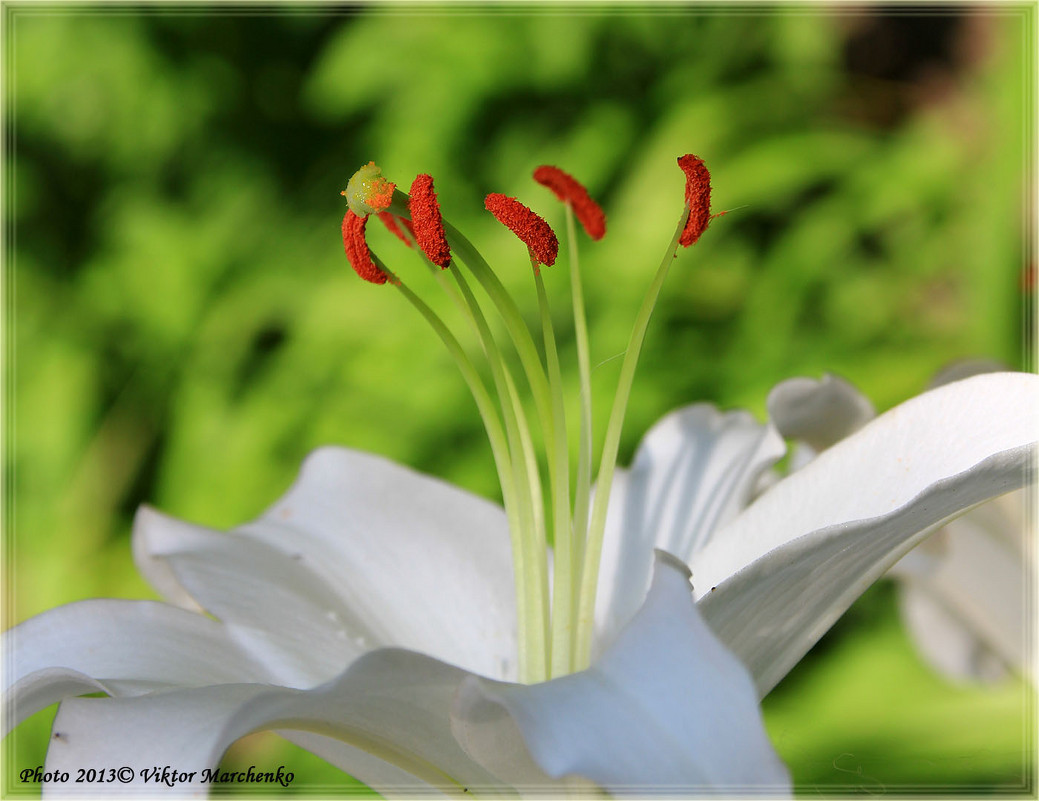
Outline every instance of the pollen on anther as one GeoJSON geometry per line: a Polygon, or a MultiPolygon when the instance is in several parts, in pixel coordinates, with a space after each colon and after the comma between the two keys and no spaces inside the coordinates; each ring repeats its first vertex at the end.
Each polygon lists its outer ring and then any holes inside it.
{"type": "Polygon", "coordinates": [[[430,262],[442,268],[447,268],[451,260],[451,253],[447,240],[442,217],[433,184],[433,178],[426,174],[420,174],[415,179],[411,187],[409,205],[416,240],[430,262]]]}
{"type": "Polygon", "coordinates": [[[358,216],[349,208],[343,218],[342,229],[345,252],[350,263],[355,272],[363,279],[372,283],[381,284],[386,283],[389,276],[374,263],[365,238],[365,232],[368,216],[358,216]]]}
{"type": "Polygon", "coordinates": [[[509,197],[499,193],[492,193],[485,197],[485,207],[503,224],[516,234],[529,249],[532,259],[541,264],[549,266],[554,265],[558,252],[558,240],[554,232],[545,220],[513,197],[509,197]]]}
{"type": "Polygon", "coordinates": [[[570,204],[577,218],[589,236],[594,240],[599,240],[606,234],[606,219],[603,210],[589,195],[585,187],[569,174],[554,166],[544,165],[537,168],[533,174],[535,180],[552,191],[560,201],[570,204]]]}
{"type": "Polygon", "coordinates": [[[711,219],[710,208],[710,173],[701,159],[691,153],[678,158],[678,164],[684,172],[686,176],[685,201],[690,210],[688,220],[679,240],[681,246],[688,247],[697,241],[706,229],[711,219]]]}
{"type": "Polygon", "coordinates": [[[404,218],[398,218],[389,212],[379,212],[378,217],[385,227],[406,245],[411,248],[413,239],[410,239],[404,232],[398,224],[399,221],[410,233],[412,238],[416,235],[411,221],[404,218]]]}

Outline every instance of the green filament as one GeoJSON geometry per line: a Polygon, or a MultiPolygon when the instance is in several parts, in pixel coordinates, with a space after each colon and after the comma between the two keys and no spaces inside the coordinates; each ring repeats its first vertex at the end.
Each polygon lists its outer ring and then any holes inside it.
{"type": "MultiPolygon", "coordinates": [[[[538,682],[548,677],[549,648],[546,639],[549,628],[550,607],[547,576],[547,539],[545,529],[544,503],[536,456],[528,423],[510,371],[498,348],[482,311],[462,273],[453,262],[449,267],[457,287],[445,280],[443,272],[423,255],[424,262],[476,332],[491,370],[501,407],[507,441],[506,453],[511,455],[511,475],[499,475],[505,497],[505,481],[510,481],[512,504],[506,503],[514,555],[525,569],[516,573],[517,606],[525,622],[520,628],[521,653],[519,674],[522,682],[538,682]]],[[[424,304],[420,311],[429,319],[436,314],[424,304]]],[[[447,331],[446,326],[437,318],[436,332],[447,331]]],[[[421,253],[406,227],[402,227],[417,252],[421,253]]]]}
{"type": "MultiPolygon", "coordinates": [[[[580,413],[575,488],[571,498],[570,456],[561,365],[545,286],[537,265],[532,263],[543,339],[544,362],[517,305],[476,248],[453,226],[443,223],[450,246],[496,308],[522,365],[547,451],[549,504],[546,500],[531,430],[517,385],[473,291],[456,261],[449,264],[453,284],[427,259],[423,259],[476,334],[490,370],[496,397],[490,392],[464,349],[433,310],[402,284],[397,287],[434,329],[456,362],[471,391],[488,434],[502,490],[516,573],[520,681],[536,682],[586,668],[590,663],[599,568],[607,511],[624,418],[639,357],[651,317],[689,215],[687,206],[638,312],[625,354],[602,448],[595,500],[591,500],[593,445],[590,355],[573,211],[566,204],[571,289],[580,391],[580,413]],[[549,530],[555,546],[551,599],[548,582],[549,530]]],[[[394,192],[391,213],[410,218],[405,194],[394,192]]]]}
{"type": "Polygon", "coordinates": [[[525,564],[530,568],[524,576],[517,576],[517,583],[526,586],[522,597],[529,606],[528,613],[531,619],[540,621],[540,628],[528,631],[531,638],[527,651],[530,656],[524,681],[541,681],[547,677],[549,649],[545,639],[549,628],[550,606],[548,596],[547,565],[547,538],[545,528],[544,503],[536,456],[529,428],[515,384],[507,365],[502,357],[485,318],[472,292],[460,270],[452,263],[451,268],[470,319],[476,329],[490,366],[500,398],[507,398],[502,405],[514,460],[513,474],[523,522],[513,538],[521,541],[525,564]]]}
{"type": "MultiPolygon", "coordinates": [[[[399,290],[427,321],[438,335],[453,358],[464,378],[476,403],[488,436],[502,489],[505,509],[511,531],[522,531],[522,522],[514,495],[514,480],[513,465],[506,436],[495,410],[495,405],[476,369],[458,342],[435,312],[407,287],[401,283],[397,285],[399,290]]],[[[543,625],[530,615],[530,604],[527,599],[529,586],[518,577],[526,576],[530,571],[526,569],[526,555],[519,537],[512,536],[513,558],[517,577],[518,654],[520,676],[538,675],[537,665],[544,662],[543,656],[530,647],[531,640],[536,637],[536,629],[543,629],[543,625]]]]}
{"type": "Polygon", "coordinates": [[[604,441],[597,481],[597,490],[590,520],[581,574],[575,668],[579,670],[590,665],[598,575],[608,502],[618,453],[621,431],[638,361],[651,315],[671,264],[676,254],[679,240],[689,214],[690,207],[686,206],[673,237],[649,288],[637,315],[625,354],[604,441]]]}
{"type": "MultiPolygon", "coordinates": [[[[581,565],[587,533],[591,480],[591,466],[593,453],[592,430],[592,409],[589,342],[579,264],[576,230],[572,205],[566,203],[566,219],[570,264],[571,291],[579,375],[580,415],[579,444],[573,520],[573,564],[581,565]]],[[[575,581],[571,602],[576,610],[578,586],[575,581]]]]}
{"type": "Polygon", "coordinates": [[[541,319],[549,382],[554,389],[553,394],[554,439],[545,445],[550,449],[550,474],[552,482],[552,499],[555,567],[553,588],[552,631],[552,675],[557,676],[572,673],[573,611],[571,582],[577,563],[573,562],[569,482],[569,451],[566,430],[563,385],[557,348],[545,286],[537,264],[532,261],[532,265],[541,319]]]}

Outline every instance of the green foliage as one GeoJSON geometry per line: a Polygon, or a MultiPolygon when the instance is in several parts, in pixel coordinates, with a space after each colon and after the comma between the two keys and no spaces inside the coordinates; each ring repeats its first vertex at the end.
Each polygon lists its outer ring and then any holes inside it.
{"type": "MultiPolygon", "coordinates": [[[[374,451],[490,496],[498,496],[487,446],[471,401],[438,342],[394,292],[357,281],[345,262],[337,230],[348,175],[371,158],[405,188],[418,171],[434,174],[443,212],[480,247],[534,320],[535,304],[523,248],[482,210],[485,192],[515,194],[563,231],[561,209],[529,176],[534,166],[554,162],[580,177],[608,211],[609,233],[602,243],[581,242],[600,436],[635,309],[681,210],[683,180],[674,159],[687,151],[703,156],[713,173],[715,211],[732,209],[675,265],[644,350],[621,450],[628,455],[649,425],[673,407],[701,399],[762,412],[769,387],[790,375],[836,372],[856,383],[883,409],[923,389],[934,372],[955,359],[982,355],[1022,368],[1020,277],[1025,261],[1021,221],[1032,55],[1022,48],[1035,19],[1023,14],[929,12],[881,17],[800,10],[722,12],[716,9],[377,7],[342,15],[325,12],[238,14],[156,7],[145,11],[6,7],[7,111],[13,146],[7,194],[9,398],[13,414],[4,455],[10,478],[6,626],[69,600],[98,596],[144,597],[150,593],[133,571],[128,544],[133,511],[142,502],[208,525],[227,528],[257,515],[287,487],[305,453],[324,442],[374,451]]],[[[1003,785],[1016,781],[1023,715],[1019,691],[951,689],[915,665],[889,605],[874,610],[882,623],[806,666],[819,681],[791,681],[767,707],[771,732],[805,791],[852,783],[1003,785]],[[843,764],[845,751],[874,761],[843,764]],[[906,672],[914,692],[898,691],[906,672]]],[[[544,271],[557,307],[563,363],[575,364],[563,271],[544,271]]],[[[394,269],[419,282],[420,264],[374,224],[371,245],[394,269]]],[[[258,752],[297,765],[297,783],[328,784],[338,775],[297,751],[258,752]]],[[[17,766],[43,761],[39,722],[18,731],[17,766]]]]}

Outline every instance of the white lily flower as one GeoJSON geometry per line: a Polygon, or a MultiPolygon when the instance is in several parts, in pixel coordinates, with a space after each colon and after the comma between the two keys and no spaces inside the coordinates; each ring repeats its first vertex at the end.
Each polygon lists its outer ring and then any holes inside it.
{"type": "Polygon", "coordinates": [[[692,568],[717,583],[699,585],[700,610],[727,647],[744,658],[762,695],[789,669],[866,585],[948,516],[1022,482],[1034,446],[1034,423],[1018,414],[1039,396],[1039,376],[996,373],[936,389],[885,414],[739,511],[757,472],[779,455],[774,428],[701,405],[671,415],[649,432],[631,471],[619,474],[610,516],[601,594],[613,615],[599,633],[605,653],[590,670],[535,686],[504,683],[516,676],[514,618],[505,514],[498,507],[451,486],[366,454],[328,447],[310,456],[296,485],[258,521],[226,534],[141,509],[133,533],[138,566],[171,602],[185,608],[192,599],[220,622],[188,609],[144,601],[91,600],[52,610],[7,632],[4,648],[13,657],[6,718],[11,724],[68,695],[101,691],[115,698],[67,700],[59,710],[47,771],[93,764],[133,764],[135,774],[158,763],[203,773],[237,737],[264,728],[310,732],[297,739],[383,793],[412,789],[425,781],[442,789],[545,786],[553,779],[578,774],[613,792],[670,785],[783,788],[786,777],[765,738],[744,671],[700,622],[681,571],[659,557],[649,600],[639,582],[652,571],[652,543],[620,535],[655,530],[659,542],[682,552],[705,530],[708,543],[693,549],[692,568]],[[622,609],[641,607],[625,630],[622,609]],[[657,518],[650,526],[635,510],[657,518]],[[672,506],[690,497],[685,512],[672,506]]]}
{"type": "MultiPolygon", "coordinates": [[[[648,434],[630,471],[614,474],[620,423],[650,311],[678,243],[695,242],[710,218],[702,162],[687,155],[687,208],[638,319],[623,365],[594,498],[583,454],[571,509],[568,470],[549,473],[551,501],[545,503],[515,385],[491,338],[482,339],[503,408],[496,418],[485,388],[441,322],[401,284],[458,360],[485,419],[502,483],[505,508],[374,456],[333,447],[310,455],[295,486],[257,521],[224,534],[143,508],[134,523],[136,564],[168,602],[94,600],[53,609],[6,632],[5,726],[61,700],[45,768],[53,774],[85,767],[127,768],[114,784],[49,783],[48,792],[205,791],[229,743],[258,730],[277,730],[386,795],[436,791],[449,795],[603,790],[611,794],[677,792],[790,793],[790,778],[764,733],[757,700],[781,678],[864,588],[935,527],[981,501],[1031,482],[1037,435],[1039,377],[1017,374],[983,375],[926,393],[873,421],[749,503],[763,471],[784,453],[776,428],[700,405],[671,415],[648,434]],[[547,529],[555,536],[552,603],[548,601],[547,529]],[[101,691],[107,698],[71,698],[101,691]]],[[[554,344],[546,322],[547,379],[524,361],[552,460],[565,456],[554,344]]],[[[342,228],[352,262],[370,281],[397,281],[366,249],[363,219],[349,212],[342,228]]],[[[434,264],[456,268],[429,239],[431,181],[411,191],[428,203],[391,208],[415,223],[415,238],[434,264]]],[[[516,321],[469,243],[450,229],[447,236],[512,324],[516,321]]],[[[498,196],[487,208],[529,238],[532,220],[517,224],[510,198],[498,196]]],[[[368,168],[368,207],[389,199],[394,189],[368,168]]],[[[545,240],[525,241],[534,255],[555,259],[545,240]]],[[[537,354],[519,331],[515,344],[522,360],[537,354]]],[[[487,330],[477,306],[469,305],[475,329],[487,330]]],[[[471,297],[459,277],[461,305],[471,297]]]]}

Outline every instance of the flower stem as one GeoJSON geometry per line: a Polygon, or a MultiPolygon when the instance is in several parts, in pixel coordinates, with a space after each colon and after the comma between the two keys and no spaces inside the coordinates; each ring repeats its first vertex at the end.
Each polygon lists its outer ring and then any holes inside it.
{"type": "Polygon", "coordinates": [[[581,579],[575,669],[580,670],[590,665],[598,576],[606,514],[624,418],[638,361],[650,318],[673,259],[690,210],[686,205],[673,237],[650,286],[637,315],[625,354],[604,441],[584,556],[581,579]]]}

